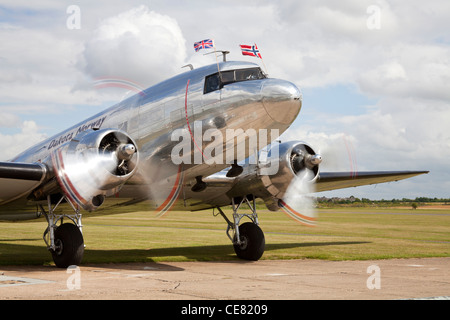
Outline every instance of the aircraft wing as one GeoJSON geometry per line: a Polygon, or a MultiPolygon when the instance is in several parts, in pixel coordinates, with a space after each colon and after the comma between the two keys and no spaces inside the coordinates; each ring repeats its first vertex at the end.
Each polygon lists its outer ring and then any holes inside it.
{"type": "Polygon", "coordinates": [[[45,165],[38,163],[24,163],[0,162],[0,204],[2,204],[16,199],[30,192],[41,184],[45,180],[48,171],[45,165]]]}
{"type": "Polygon", "coordinates": [[[345,188],[382,183],[396,181],[413,177],[419,175],[428,173],[430,171],[369,171],[365,172],[321,172],[316,183],[316,192],[326,191],[345,188]]]}

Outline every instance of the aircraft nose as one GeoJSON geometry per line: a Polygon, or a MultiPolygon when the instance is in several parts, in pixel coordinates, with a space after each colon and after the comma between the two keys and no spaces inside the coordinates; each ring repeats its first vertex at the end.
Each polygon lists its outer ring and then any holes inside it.
{"type": "Polygon", "coordinates": [[[302,104],[302,95],[300,90],[292,83],[287,81],[274,79],[267,79],[264,83],[261,89],[262,102],[267,113],[274,121],[284,124],[291,124],[295,119],[300,111],[302,104]]]}

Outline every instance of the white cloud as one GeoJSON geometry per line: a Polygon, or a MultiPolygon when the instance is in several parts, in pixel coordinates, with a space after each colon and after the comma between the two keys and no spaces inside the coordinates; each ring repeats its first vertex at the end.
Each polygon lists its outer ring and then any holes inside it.
{"type": "MultiPolygon", "coordinates": [[[[284,31],[276,41],[282,54],[277,64],[277,70],[284,70],[283,77],[290,79],[304,88],[314,88],[340,84],[347,84],[358,89],[360,93],[376,101],[370,107],[362,106],[354,111],[345,108],[345,113],[350,115],[336,118],[337,110],[330,114],[323,112],[314,114],[314,110],[309,109],[308,116],[314,119],[308,121],[308,127],[302,127],[301,114],[296,126],[289,129],[293,138],[300,137],[315,146],[323,144],[333,146],[340,145],[336,150],[346,154],[348,148],[333,137],[342,131],[353,143],[358,170],[432,170],[431,175],[411,180],[412,185],[417,181],[416,189],[418,193],[430,191],[445,197],[445,186],[450,177],[447,160],[450,156],[450,92],[448,88],[450,77],[450,48],[447,34],[449,5],[441,1],[431,1],[424,6],[414,1],[404,4],[381,1],[350,1],[338,2],[320,1],[310,4],[293,1],[288,4],[280,3],[280,19],[285,16],[284,31]],[[377,30],[368,30],[365,24],[367,18],[366,9],[371,4],[379,5],[381,16],[381,28],[377,30]],[[317,126],[311,126],[313,120],[317,126]]],[[[328,170],[348,170],[352,162],[347,161],[348,165],[340,168],[333,166],[322,166],[328,170]]],[[[304,93],[304,105],[308,108],[308,95],[304,93]]],[[[345,156],[340,156],[339,162],[346,163],[345,156]]],[[[337,105],[344,106],[345,102],[340,100],[337,105]]],[[[401,189],[401,183],[395,187],[401,189]]]]}
{"type": "Polygon", "coordinates": [[[181,67],[184,63],[186,55],[185,41],[181,30],[176,20],[166,15],[162,15],[150,10],[145,6],[141,6],[103,20],[95,31],[93,38],[87,41],[83,54],[82,69],[85,73],[95,78],[104,77],[114,77],[128,79],[146,86],[163,80],[168,76],[179,72],[181,67]]]}
{"type": "Polygon", "coordinates": [[[382,96],[405,97],[412,97],[436,100],[437,99],[447,101],[450,99],[450,93],[447,84],[450,80],[450,47],[439,44],[428,44],[424,43],[420,44],[401,43],[397,44],[392,44],[387,53],[383,53],[380,47],[380,55],[375,66],[362,72],[354,79],[361,89],[368,94],[382,96]]]}
{"type": "Polygon", "coordinates": [[[7,113],[3,111],[3,112],[0,118],[0,128],[13,128],[17,126],[20,122],[20,118],[16,115],[12,113],[7,113]]]}
{"type": "Polygon", "coordinates": [[[0,56],[0,95],[2,104],[16,104],[29,105],[30,110],[35,105],[48,105],[47,112],[56,104],[63,105],[82,102],[82,98],[70,94],[78,73],[74,66],[76,57],[80,50],[79,43],[62,38],[48,31],[7,24],[0,24],[0,38],[3,44],[0,56]]]}
{"type": "Polygon", "coordinates": [[[28,148],[48,137],[44,134],[39,132],[40,131],[37,125],[34,121],[24,121],[20,126],[20,132],[12,134],[0,134],[0,149],[3,150],[0,161],[4,161],[13,157],[28,148]]]}
{"type": "Polygon", "coordinates": [[[25,129],[39,117],[54,117],[54,121],[43,120],[26,141],[39,142],[34,138],[43,136],[40,132],[49,131],[53,134],[75,123],[72,114],[79,110],[85,114],[80,119],[93,115],[97,110],[82,107],[92,105],[103,105],[106,100],[112,104],[123,98],[126,90],[98,90],[94,88],[93,78],[104,76],[129,79],[144,86],[153,84],[181,71],[186,55],[185,41],[180,28],[174,18],[151,11],[145,6],[136,7],[109,17],[104,15],[111,11],[85,3],[81,5],[81,30],[68,30],[65,23],[68,16],[64,7],[49,3],[45,9],[18,6],[13,9],[14,15],[6,22],[0,23],[0,41],[4,44],[0,53],[0,100],[2,111],[7,112],[0,124],[1,131],[4,142],[0,157],[5,159],[24,149],[29,143],[11,143],[11,141],[20,141],[28,132],[12,134],[10,128],[14,126],[25,129]],[[33,25],[37,20],[42,21],[43,15],[50,13],[60,19],[49,19],[48,24],[33,25]],[[89,19],[91,14],[97,14],[95,21],[100,21],[95,30],[89,28],[92,23],[89,19]],[[28,15],[26,20],[21,13],[28,15]],[[60,26],[54,21],[61,21],[60,26]]]}

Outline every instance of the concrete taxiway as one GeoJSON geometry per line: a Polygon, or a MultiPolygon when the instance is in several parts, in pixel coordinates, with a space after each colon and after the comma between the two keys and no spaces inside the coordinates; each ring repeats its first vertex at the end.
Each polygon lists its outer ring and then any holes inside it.
{"type": "Polygon", "coordinates": [[[227,262],[176,262],[85,265],[68,269],[58,269],[52,266],[0,266],[0,299],[167,299],[239,299],[289,299],[372,299],[450,299],[450,258],[425,258],[423,259],[401,259],[362,261],[280,260],[275,261],[263,260],[256,262],[231,261],[227,262]]]}

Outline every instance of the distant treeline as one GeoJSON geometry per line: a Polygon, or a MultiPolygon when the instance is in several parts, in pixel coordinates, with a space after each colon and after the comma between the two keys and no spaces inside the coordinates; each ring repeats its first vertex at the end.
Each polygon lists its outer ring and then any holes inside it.
{"type": "Polygon", "coordinates": [[[333,198],[321,197],[316,198],[317,203],[320,204],[332,203],[335,204],[382,204],[410,204],[415,203],[419,204],[430,203],[439,203],[450,204],[450,198],[443,198],[417,197],[414,199],[410,199],[406,198],[398,199],[387,200],[383,199],[379,200],[373,200],[366,198],[359,198],[352,196],[346,198],[334,197],[333,198]]]}
{"type": "Polygon", "coordinates": [[[383,199],[379,200],[373,200],[366,198],[359,198],[353,196],[346,198],[332,197],[334,198],[320,197],[316,198],[316,202],[318,206],[327,206],[339,204],[357,206],[386,206],[405,205],[412,206],[414,209],[420,206],[433,203],[450,204],[450,198],[440,198],[418,197],[414,199],[407,199],[407,198],[387,200],[383,199]]]}

